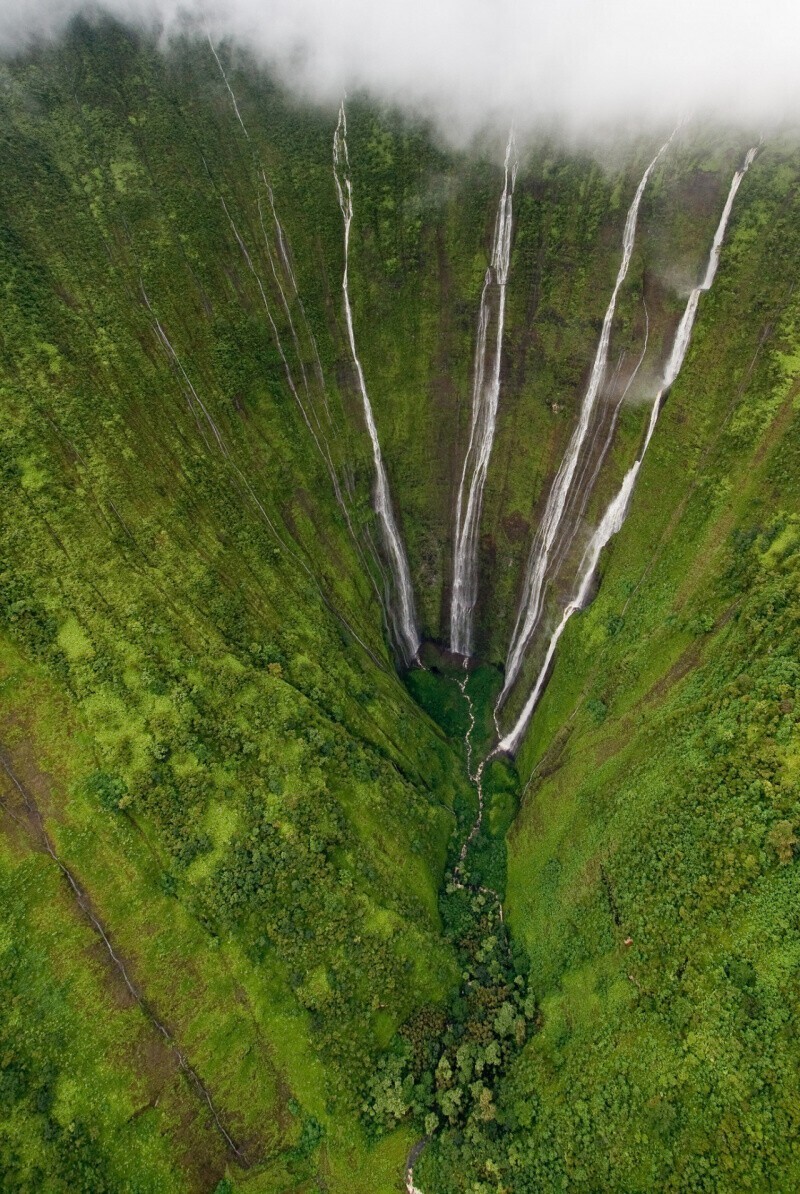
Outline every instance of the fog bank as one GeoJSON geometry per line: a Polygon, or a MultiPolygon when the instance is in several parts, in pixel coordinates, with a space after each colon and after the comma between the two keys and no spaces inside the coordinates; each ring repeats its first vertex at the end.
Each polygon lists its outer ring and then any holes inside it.
{"type": "MultiPolygon", "coordinates": [[[[800,116],[800,73],[796,62],[800,38],[800,7],[795,0],[729,0],[724,6],[713,0],[473,0],[231,0],[223,6],[192,0],[110,0],[102,7],[120,18],[155,23],[168,34],[191,25],[247,48],[304,93],[324,101],[335,101],[345,90],[364,88],[381,98],[433,112],[441,126],[462,137],[488,122],[515,120],[521,129],[557,122],[574,134],[612,124],[655,125],[688,115],[767,125],[800,116]]],[[[0,0],[0,45],[15,50],[32,37],[57,35],[72,15],[85,7],[73,0],[0,0]]]]}

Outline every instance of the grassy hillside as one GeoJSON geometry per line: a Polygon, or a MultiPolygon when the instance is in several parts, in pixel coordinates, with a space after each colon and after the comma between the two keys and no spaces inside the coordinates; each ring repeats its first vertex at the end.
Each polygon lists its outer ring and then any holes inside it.
{"type": "MultiPolygon", "coordinates": [[[[426,638],[424,667],[399,678],[383,598],[387,573],[371,503],[372,459],[342,319],[343,231],[330,162],[336,113],[296,102],[248,60],[192,40],[159,51],[151,38],[104,21],[76,23],[63,41],[0,63],[0,956],[0,1185],[22,1190],[396,1191],[412,1144],[432,1134],[414,1173],[425,1191],[793,1189],[798,1180],[791,1070],[796,1066],[796,551],[797,159],[793,145],[766,146],[741,189],[717,284],[703,302],[692,352],[661,418],[626,527],[610,549],[597,602],[571,623],[517,768],[496,760],[483,773],[484,818],[463,862],[459,855],[478,808],[467,770],[468,705],[445,653],[454,496],[466,440],[479,298],[502,181],[500,144],[453,152],[422,123],[354,97],[348,123],[355,209],[350,266],[356,332],[426,638]]],[[[655,144],[589,156],[540,141],[523,147],[517,189],[501,405],[482,523],[478,661],[465,686],[473,705],[472,770],[494,740],[491,710],[538,510],[573,427],[618,265],[624,215],[655,144]]],[[[645,398],[708,249],[743,138],[685,133],[652,177],[611,343],[621,379],[637,359],[649,320],[648,356],[586,518],[589,526],[632,458],[648,414],[645,398]]]]}
{"type": "MultiPolygon", "coordinates": [[[[4,1007],[17,1007],[5,1029],[14,1037],[2,1129],[3,1171],[14,1188],[75,1188],[79,1171],[85,1189],[118,1189],[154,1136],[161,1142],[137,1180],[145,1189],[210,1188],[228,1165],[259,1173],[257,1189],[301,1188],[318,1169],[334,1187],[357,1184],[366,1140],[358,1124],[359,1099],[376,1055],[411,1012],[443,1001],[455,978],[453,953],[441,939],[437,895],[456,793],[466,787],[456,756],[395,676],[372,583],[287,383],[261,300],[260,283],[279,312],[259,227],[254,160],[230,143],[230,117],[216,123],[217,91],[192,115],[190,85],[148,45],[117,29],[78,26],[65,46],[4,67],[2,134],[2,711],[4,874],[4,1007]],[[175,1055],[132,998],[47,852],[27,802],[37,805],[56,854],[76,877],[142,997],[205,1084],[235,1149],[216,1131],[203,1096],[175,1071],[175,1055]],[[250,270],[220,201],[225,196],[230,215],[252,238],[250,270]],[[85,1035],[92,1006],[109,1008],[96,1037],[85,1035]],[[70,1124],[84,1145],[71,1156],[70,1124]]],[[[385,1189],[393,1187],[407,1140],[389,1147],[385,1189]]],[[[362,1178],[371,1191],[384,1163],[380,1149],[362,1178]]]]}

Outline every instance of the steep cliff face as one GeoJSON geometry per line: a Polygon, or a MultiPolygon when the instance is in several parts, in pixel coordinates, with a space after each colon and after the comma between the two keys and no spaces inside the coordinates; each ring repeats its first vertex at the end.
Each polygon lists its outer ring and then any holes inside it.
{"type": "MultiPolygon", "coordinates": [[[[380,128],[377,114],[355,111],[351,140],[360,215],[353,267],[360,294],[356,320],[365,326],[362,350],[404,526],[426,636],[447,644],[456,493],[467,445],[479,306],[502,182],[502,171],[452,158],[429,164],[404,125],[380,128]]],[[[546,493],[572,432],[619,262],[626,211],[653,146],[636,146],[612,167],[549,144],[524,147],[516,186],[498,419],[487,479],[481,529],[476,654],[494,663],[503,663],[518,605],[522,573],[546,493]]],[[[715,150],[683,140],[666,158],[644,193],[633,258],[612,330],[610,381],[604,401],[618,397],[638,362],[649,322],[648,348],[628,404],[621,411],[615,466],[606,471],[585,516],[595,518],[634,453],[650,412],[642,401],[653,394],[686,293],[702,268],[730,178],[745,143],[732,139],[715,150]]]]}
{"type": "Polygon", "coordinates": [[[796,296],[798,169],[792,146],[774,145],[764,155],[743,191],[718,278],[704,302],[689,358],[669,397],[626,524],[612,546],[594,605],[568,625],[548,687],[518,762],[525,787],[520,811],[509,836],[507,919],[530,956],[530,980],[540,1011],[540,1028],[497,1088],[498,1135],[490,1125],[465,1145],[446,1141],[419,1166],[422,1189],[469,1189],[455,1171],[511,1189],[793,1189],[798,1161],[790,1144],[798,1124],[791,1073],[796,1064],[798,929],[797,916],[797,716],[798,522],[796,296]]]}
{"type": "MultiPolygon", "coordinates": [[[[398,677],[392,636],[390,564],[371,505],[375,466],[342,305],[344,231],[331,162],[336,114],[297,103],[250,63],[199,41],[157,50],[149,39],[110,24],[77,24],[63,43],[2,63],[0,166],[2,553],[0,560],[0,853],[4,899],[0,1171],[21,1189],[213,1189],[219,1180],[271,1190],[395,1190],[411,1143],[434,1131],[416,1171],[423,1189],[733,1189],[741,1157],[757,1188],[793,1189],[791,1174],[795,845],[796,397],[797,148],[788,141],[764,146],[738,197],[718,279],[703,301],[690,357],[669,395],[624,529],[610,547],[595,604],[571,623],[518,763],[522,805],[513,768],[497,762],[485,772],[485,816],[467,862],[470,884],[506,893],[510,941],[487,894],[460,889],[451,871],[478,810],[465,765],[466,704],[437,645],[447,648],[455,498],[468,437],[478,313],[503,180],[501,143],[465,154],[444,147],[425,125],[355,98],[346,113],[354,214],[348,258],[354,329],[431,670],[398,677]]],[[[539,141],[519,146],[497,423],[480,522],[472,771],[496,734],[491,714],[535,528],[576,420],[620,258],[625,213],[656,146],[644,142],[599,157],[539,141]]],[[[576,529],[578,551],[636,453],[687,292],[698,280],[745,138],[680,134],[644,190],[632,259],[613,320],[604,401],[612,410],[639,362],[609,453],[576,529]]],[[[519,709],[544,651],[537,639],[503,717],[519,709]]],[[[567,582],[557,581],[542,626],[549,629],[567,582]]]]}

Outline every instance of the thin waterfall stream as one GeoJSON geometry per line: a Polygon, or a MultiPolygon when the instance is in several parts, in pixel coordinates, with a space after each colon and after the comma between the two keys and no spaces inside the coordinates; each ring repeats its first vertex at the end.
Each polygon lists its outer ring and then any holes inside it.
{"type": "Polygon", "coordinates": [[[719,264],[721,248],[737,191],[757,152],[757,146],[748,150],[742,165],[734,174],[720,220],[717,227],[702,282],[692,290],[677,328],[660,387],[653,404],[642,448],[637,458],[624,477],[619,489],[607,507],[600,522],[591,538],[580,563],[574,592],[550,638],[545,656],[533,688],[514,726],[500,741],[495,753],[504,752],[514,755],[518,751],[532,715],[544,689],[558,642],[571,616],[587,604],[601,553],[612,537],[619,532],[627,516],[631,498],[645,454],[651,441],[666,393],[679,375],[689,346],[701,295],[711,289],[719,264]]]}
{"type": "MultiPolygon", "coordinates": [[[[346,495],[340,480],[329,437],[337,438],[337,429],[331,414],[326,383],[317,341],[303,302],[294,268],[287,234],[279,218],[273,189],[257,152],[252,149],[258,185],[257,201],[258,220],[271,272],[294,347],[294,356],[300,371],[301,383],[297,384],[267,297],[264,285],[222,194],[219,199],[248,268],[255,278],[290,391],[329,474],[336,501],[345,521],[354,548],[381,606],[385,628],[389,630],[387,614],[389,604],[383,565],[367,533],[369,553],[384,585],[382,592],[370,567],[351,515],[350,504],[354,494],[346,495]],[[266,192],[274,230],[274,247],[265,221],[260,188],[262,184],[266,192]],[[313,376],[311,383],[304,361],[300,335],[303,330],[311,351],[313,376]],[[316,398],[322,402],[324,420],[319,417],[316,398]],[[291,312],[295,303],[300,314],[297,323],[291,312]],[[300,388],[305,393],[305,403],[300,396],[300,388]]],[[[231,102],[237,120],[249,145],[253,145],[234,92],[211,36],[207,30],[207,40],[231,102]]]]}
{"type": "Polygon", "coordinates": [[[414,662],[418,656],[421,640],[418,628],[409,566],[394,512],[376,424],[361,362],[357,352],[349,287],[349,246],[354,210],[347,137],[346,107],[342,101],[333,142],[334,181],[344,224],[344,266],[342,284],[343,301],[350,349],[372,449],[375,474],[374,503],[392,573],[395,600],[392,610],[398,644],[406,664],[414,662]]]}
{"type": "MultiPolygon", "coordinates": [[[[274,194],[258,156],[241,113],[235,93],[208,30],[208,43],[231,102],[236,118],[253,153],[258,183],[265,187],[275,228],[275,251],[264,221],[260,192],[257,196],[258,219],[271,272],[294,347],[294,354],[302,380],[300,386],[296,383],[261,276],[222,194],[218,197],[249,270],[254,277],[263,303],[277,351],[282,362],[289,389],[329,474],[337,503],[345,519],[351,538],[356,539],[349,510],[343,496],[326,429],[317,411],[304,362],[300,338],[291,310],[290,297],[297,302],[312,351],[317,386],[329,429],[335,430],[332,423],[318,347],[301,299],[287,244],[287,239],[276,209],[274,194]],[[300,397],[299,389],[304,391],[305,401],[300,397]]],[[[361,546],[356,542],[358,554],[361,546]]]]}
{"type": "Polygon", "coordinates": [[[159,342],[172,363],[180,380],[189,407],[192,412],[204,442],[210,447],[198,410],[202,413],[217,442],[220,453],[228,462],[231,469],[250,497],[281,551],[291,557],[313,583],[326,607],[362,648],[379,669],[385,670],[385,665],[357,632],[351,622],[338,608],[326,591],[320,578],[291,545],[289,539],[284,537],[258,497],[247,475],[237,464],[207,406],[201,399],[184,366],[154,310],[143,284],[140,282],[141,294],[153,320],[153,327],[159,342]]]}
{"type": "Polygon", "coordinates": [[[512,128],[506,148],[504,170],[504,184],[496,215],[490,263],[486,270],[481,297],[475,355],[469,442],[463,465],[456,506],[453,576],[450,623],[451,651],[466,657],[473,652],[473,617],[478,588],[477,561],[478,532],[485,484],[495,433],[500,387],[501,358],[505,319],[506,291],[510,265],[513,201],[518,165],[515,136],[512,128]],[[487,343],[492,314],[496,306],[496,332],[494,352],[488,376],[486,367],[487,343]]]}
{"type": "Polygon", "coordinates": [[[607,371],[610,336],[619,293],[627,276],[634,248],[639,210],[646,185],[654,168],[673,140],[674,131],[645,169],[628,211],[623,232],[623,253],[612,294],[604,316],[600,337],[577,424],[550,490],[542,519],[534,538],[525,573],[522,596],[507,657],[505,680],[496,705],[499,712],[519,674],[523,659],[543,612],[545,588],[550,575],[551,560],[572,493],[573,484],[607,371]]]}

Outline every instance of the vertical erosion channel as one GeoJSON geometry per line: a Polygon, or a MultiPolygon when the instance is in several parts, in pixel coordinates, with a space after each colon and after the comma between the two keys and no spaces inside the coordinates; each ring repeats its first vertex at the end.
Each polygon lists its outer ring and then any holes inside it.
{"type": "Polygon", "coordinates": [[[354,211],[347,140],[347,127],[345,109],[342,101],[333,142],[334,180],[344,224],[344,265],[342,285],[344,308],[349,344],[372,448],[375,473],[374,503],[392,573],[394,600],[388,612],[389,618],[395,629],[395,637],[404,663],[410,664],[417,658],[421,642],[417,622],[409,567],[393,508],[376,425],[361,363],[356,348],[348,275],[350,234],[354,211]]]}
{"type": "Polygon", "coordinates": [[[513,128],[506,147],[503,188],[495,221],[490,264],[486,270],[480,304],[474,365],[470,433],[457,496],[454,541],[453,583],[450,624],[450,646],[454,653],[468,657],[473,649],[473,615],[477,597],[477,543],[485,482],[494,439],[499,398],[501,357],[505,318],[506,291],[510,262],[513,195],[519,165],[513,128]],[[493,313],[495,318],[495,345],[490,364],[487,369],[487,344],[493,313]]]}

